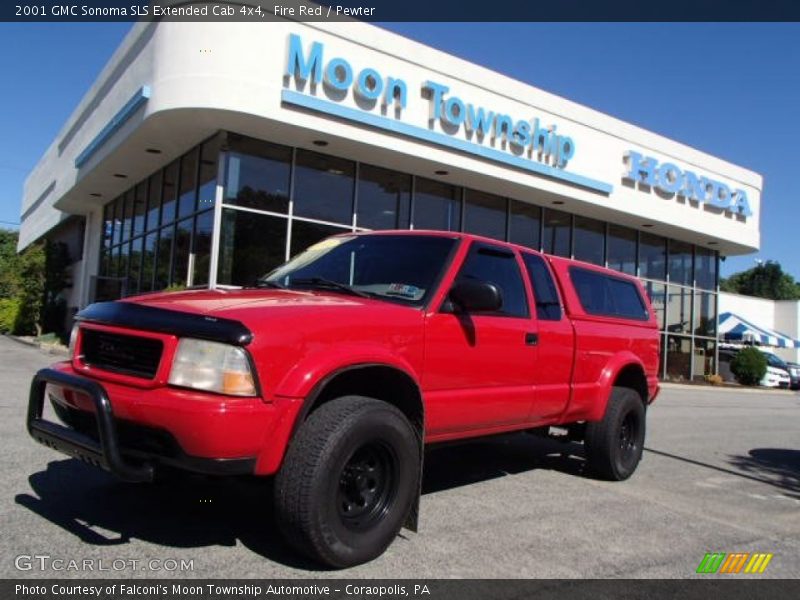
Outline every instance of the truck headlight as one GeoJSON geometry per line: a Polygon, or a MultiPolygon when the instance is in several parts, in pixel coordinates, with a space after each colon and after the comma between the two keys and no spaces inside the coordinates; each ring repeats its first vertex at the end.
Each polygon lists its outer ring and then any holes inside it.
{"type": "Polygon", "coordinates": [[[226,344],[183,337],[179,342],[172,365],[168,382],[173,385],[238,396],[255,396],[256,392],[253,375],[245,351],[241,348],[226,344]]]}

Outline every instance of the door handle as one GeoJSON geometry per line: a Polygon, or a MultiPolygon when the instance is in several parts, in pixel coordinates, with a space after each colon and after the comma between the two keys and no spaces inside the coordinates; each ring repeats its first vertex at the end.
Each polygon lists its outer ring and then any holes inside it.
{"type": "Polygon", "coordinates": [[[538,345],[539,338],[537,333],[529,332],[525,334],[525,344],[527,345],[534,346],[538,345]]]}

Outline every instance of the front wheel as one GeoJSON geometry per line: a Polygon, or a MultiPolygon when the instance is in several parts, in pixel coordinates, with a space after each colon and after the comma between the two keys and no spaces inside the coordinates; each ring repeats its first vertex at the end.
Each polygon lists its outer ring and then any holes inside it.
{"type": "Polygon", "coordinates": [[[420,443],[413,427],[396,407],[374,399],[356,396],[346,396],[326,403],[312,413],[290,444],[275,483],[275,501],[277,524],[289,543],[307,556],[331,567],[342,568],[366,562],[382,554],[398,533],[412,506],[419,488],[420,443]]]}
{"type": "Polygon", "coordinates": [[[613,387],[604,418],[600,421],[587,423],[585,439],[585,448],[588,464],[592,472],[604,479],[615,481],[625,480],[631,476],[637,467],[642,455],[645,436],[645,405],[637,392],[629,388],[613,387]]]}

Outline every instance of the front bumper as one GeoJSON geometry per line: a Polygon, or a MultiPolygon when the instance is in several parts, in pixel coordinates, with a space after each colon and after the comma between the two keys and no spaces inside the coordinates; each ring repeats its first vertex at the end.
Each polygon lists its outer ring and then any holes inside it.
{"type": "Polygon", "coordinates": [[[116,418],[107,392],[103,386],[97,382],[62,370],[43,369],[35,375],[31,385],[27,418],[27,429],[34,439],[51,448],[111,472],[121,479],[134,482],[152,481],[156,466],[164,464],[195,472],[219,475],[254,473],[256,458],[208,458],[187,455],[166,431],[154,431],[116,418]],[[79,393],[90,400],[93,409],[91,413],[80,412],[89,425],[78,428],[67,427],[44,419],[43,415],[46,387],[48,383],[79,393]],[[121,428],[129,440],[147,433],[158,433],[163,443],[150,447],[124,443],[120,435],[121,428]]]}

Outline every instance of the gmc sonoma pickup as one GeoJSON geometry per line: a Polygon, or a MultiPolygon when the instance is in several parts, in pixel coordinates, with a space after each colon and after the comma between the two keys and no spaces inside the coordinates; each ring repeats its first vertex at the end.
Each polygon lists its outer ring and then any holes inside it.
{"type": "Polygon", "coordinates": [[[588,465],[598,477],[621,481],[632,475],[642,455],[646,409],[658,392],[659,332],[647,298],[637,279],[606,269],[467,234],[437,232],[399,231],[340,235],[321,241],[245,289],[208,289],[146,295],[90,305],[77,315],[70,360],[39,371],[32,382],[27,423],[30,434],[42,444],[108,470],[125,481],[151,481],[157,471],[177,468],[200,473],[274,475],[276,521],[290,545],[332,568],[367,562],[384,552],[403,526],[416,530],[424,444],[523,430],[546,432],[555,425],[584,443],[588,465]],[[46,398],[63,425],[42,417],[46,398]]]}

